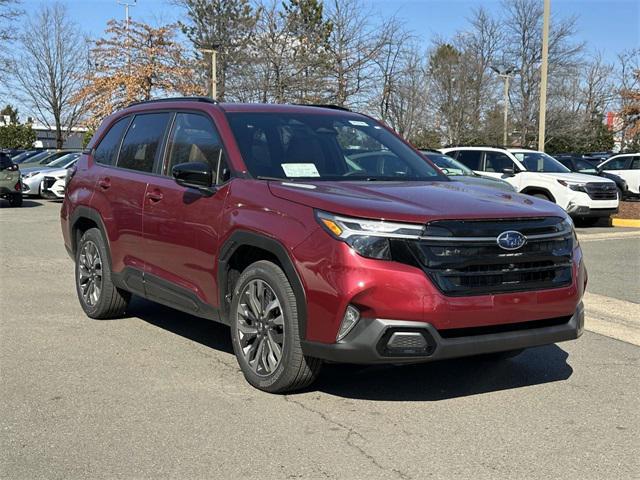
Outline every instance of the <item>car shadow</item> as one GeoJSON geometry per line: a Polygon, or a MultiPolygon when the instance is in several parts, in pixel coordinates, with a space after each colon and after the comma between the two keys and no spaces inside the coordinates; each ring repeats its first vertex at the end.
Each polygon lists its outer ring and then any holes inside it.
{"type": "Polygon", "coordinates": [[[0,208],[13,208],[18,209],[23,208],[38,207],[42,206],[42,202],[40,201],[31,200],[23,199],[23,204],[19,207],[11,207],[8,200],[2,199],[0,199],[0,208]]]}
{"type": "MultiPolygon", "coordinates": [[[[437,401],[566,380],[572,375],[573,370],[567,362],[568,354],[555,344],[528,349],[514,358],[498,361],[474,357],[420,364],[399,366],[393,365],[369,366],[341,364],[325,364],[321,374],[315,383],[301,393],[316,391],[345,398],[390,401],[437,401]]],[[[134,296],[127,315],[137,317],[148,323],[213,349],[232,355],[233,351],[228,326],[195,317],[134,296]]]]}
{"type": "Polygon", "coordinates": [[[139,297],[133,296],[127,311],[127,316],[136,317],[148,323],[193,341],[228,354],[234,355],[230,337],[229,327],[220,323],[196,317],[139,297]]]}

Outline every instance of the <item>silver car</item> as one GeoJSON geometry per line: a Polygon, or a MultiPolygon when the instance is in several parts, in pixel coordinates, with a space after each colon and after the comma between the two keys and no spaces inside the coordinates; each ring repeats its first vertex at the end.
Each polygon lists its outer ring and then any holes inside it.
{"type": "Polygon", "coordinates": [[[60,169],[67,169],[74,165],[81,154],[80,152],[74,152],[65,155],[54,161],[46,165],[40,165],[31,167],[21,168],[21,175],[23,195],[35,196],[42,197],[42,183],[44,178],[50,171],[60,169]]]}

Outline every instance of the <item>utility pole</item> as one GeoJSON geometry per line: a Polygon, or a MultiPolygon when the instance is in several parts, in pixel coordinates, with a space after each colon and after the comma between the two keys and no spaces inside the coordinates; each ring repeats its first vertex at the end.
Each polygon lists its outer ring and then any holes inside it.
{"type": "Polygon", "coordinates": [[[507,147],[508,141],[508,119],[509,97],[509,88],[510,80],[513,76],[516,71],[515,67],[510,67],[503,71],[494,66],[489,67],[495,72],[503,79],[504,83],[504,103],[503,126],[503,146],[507,147]]]}
{"type": "Polygon", "coordinates": [[[543,27],[542,43],[541,70],[540,102],[539,107],[539,119],[538,142],[538,151],[544,151],[545,145],[546,111],[547,84],[548,70],[548,54],[549,32],[550,0],[544,0],[543,27]]]}
{"type": "Polygon", "coordinates": [[[125,26],[127,31],[128,31],[129,25],[129,8],[132,7],[136,6],[137,2],[137,0],[132,0],[132,2],[130,3],[126,1],[122,0],[117,0],[117,3],[125,7],[125,26]]]}
{"type": "Polygon", "coordinates": [[[217,96],[217,72],[216,68],[217,60],[217,48],[206,49],[202,48],[203,49],[199,49],[204,53],[211,53],[211,97],[215,100],[217,96]]]}

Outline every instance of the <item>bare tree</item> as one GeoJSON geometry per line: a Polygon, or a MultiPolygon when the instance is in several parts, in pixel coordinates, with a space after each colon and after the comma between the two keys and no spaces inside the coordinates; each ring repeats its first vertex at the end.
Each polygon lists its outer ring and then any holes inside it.
{"type": "Polygon", "coordinates": [[[640,88],[640,59],[640,48],[634,48],[623,52],[618,55],[618,69],[616,93],[618,97],[618,109],[622,114],[620,124],[617,129],[620,136],[621,150],[624,151],[628,143],[633,141],[632,137],[638,134],[637,120],[638,116],[629,114],[637,108],[638,102],[637,93],[640,88]],[[632,128],[636,124],[636,130],[632,128]],[[634,97],[632,92],[636,92],[634,97]]]}
{"type": "Polygon", "coordinates": [[[371,21],[375,18],[373,12],[365,7],[361,0],[332,0],[329,4],[329,20],[333,27],[329,41],[330,62],[329,75],[331,81],[329,85],[330,95],[329,100],[339,106],[362,104],[366,101],[366,94],[370,94],[375,82],[372,70],[374,61],[388,42],[388,36],[390,32],[389,23],[394,23],[393,19],[386,20],[380,19],[378,24],[374,25],[371,21]]]}
{"type": "MultiPolygon", "coordinates": [[[[507,14],[505,21],[505,32],[509,39],[505,46],[504,54],[505,62],[517,66],[519,74],[515,79],[514,85],[515,95],[511,98],[516,120],[520,129],[520,140],[522,144],[530,143],[536,130],[540,84],[543,4],[535,0],[504,0],[504,8],[507,14]]],[[[583,48],[583,43],[573,43],[572,38],[575,32],[575,18],[562,19],[553,17],[551,22],[549,44],[549,77],[551,78],[559,71],[576,66],[579,62],[579,56],[583,48]]]]}
{"type": "Polygon", "coordinates": [[[42,123],[55,129],[57,147],[61,148],[67,135],[78,123],[82,114],[82,104],[72,102],[72,98],[82,87],[82,74],[87,65],[87,44],[77,25],[69,20],[64,6],[58,3],[44,6],[30,18],[24,31],[19,38],[19,54],[12,60],[13,80],[17,95],[42,123]]]}
{"type": "Polygon", "coordinates": [[[6,56],[6,52],[10,51],[10,44],[15,38],[13,34],[14,29],[14,25],[17,20],[23,13],[18,7],[20,1],[16,0],[0,0],[0,68],[6,68],[10,60],[6,56]]]}

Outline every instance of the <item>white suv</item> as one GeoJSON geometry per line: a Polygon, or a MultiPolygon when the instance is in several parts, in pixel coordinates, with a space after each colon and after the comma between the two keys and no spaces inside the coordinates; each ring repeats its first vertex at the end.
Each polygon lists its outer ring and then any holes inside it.
{"type": "Polygon", "coordinates": [[[583,220],[594,222],[600,217],[606,217],[618,212],[619,201],[615,182],[604,178],[572,172],[552,157],[542,152],[518,148],[474,147],[454,147],[440,150],[478,173],[503,179],[513,185],[518,192],[549,200],[559,205],[573,217],[583,220]]]}
{"type": "Polygon", "coordinates": [[[598,165],[598,170],[602,170],[616,175],[622,178],[627,182],[628,190],[627,195],[636,197],[640,195],[640,153],[618,154],[598,165]]]}

